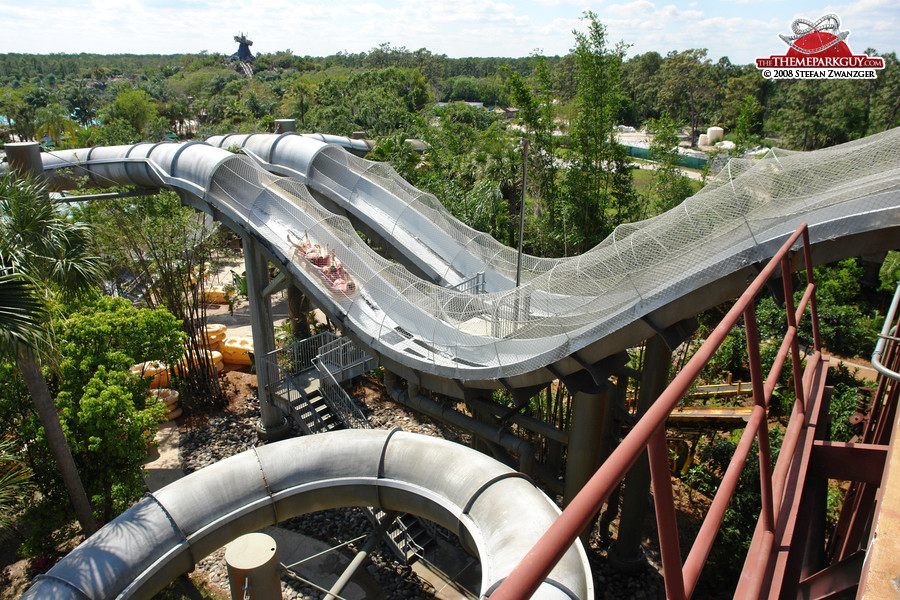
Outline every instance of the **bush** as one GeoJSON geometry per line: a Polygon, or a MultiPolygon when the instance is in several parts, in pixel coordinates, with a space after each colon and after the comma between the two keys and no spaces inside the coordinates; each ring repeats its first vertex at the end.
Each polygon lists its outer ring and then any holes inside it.
{"type": "MultiPolygon", "coordinates": [[[[155,433],[155,426],[166,410],[162,403],[147,403],[148,381],[131,375],[127,369],[136,362],[153,359],[170,361],[181,352],[180,323],[165,310],[137,309],[123,299],[96,296],[81,306],[62,306],[72,312],[68,318],[58,317],[53,327],[59,334],[57,369],[52,373],[45,365],[45,375],[59,411],[60,420],[86,491],[99,518],[107,522],[139,498],[145,490],[141,465],[155,433]]],[[[0,362],[0,437],[13,439],[19,455],[32,472],[36,494],[34,500],[26,503],[23,519],[30,527],[22,550],[30,556],[53,556],[56,547],[73,532],[65,525],[71,518],[72,508],[31,399],[14,364],[0,362]]]]}
{"type": "MultiPolygon", "coordinates": [[[[760,474],[758,458],[758,442],[754,441],[733,496],[728,506],[715,543],[701,578],[701,585],[710,596],[721,597],[731,596],[752,538],[761,509],[760,474]]],[[[689,470],[686,480],[691,489],[711,497],[716,491],[737,447],[742,431],[735,431],[727,438],[714,438],[705,440],[698,451],[699,463],[689,470]]],[[[782,433],[776,428],[769,431],[772,465],[776,463],[782,440],[782,433]]]]}

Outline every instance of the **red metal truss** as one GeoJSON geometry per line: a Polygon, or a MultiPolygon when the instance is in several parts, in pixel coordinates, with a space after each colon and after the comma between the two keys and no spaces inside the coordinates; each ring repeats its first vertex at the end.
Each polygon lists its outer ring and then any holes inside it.
{"type": "MultiPolygon", "coordinates": [[[[815,495],[805,493],[815,486],[823,462],[842,448],[818,443],[827,424],[827,397],[825,382],[830,357],[822,355],[808,232],[804,223],[785,243],[738,300],[701,347],[527,555],[492,595],[491,600],[516,600],[530,597],[600,508],[644,450],[648,449],[667,598],[677,600],[691,598],[754,440],[758,440],[762,499],[762,509],[736,597],[744,598],[779,597],[782,587],[796,589],[806,565],[805,553],[793,550],[805,545],[812,511],[807,509],[815,495]],[[692,547],[682,565],[665,434],[665,422],[731,330],[743,318],[746,330],[753,390],[753,412],[692,547]],[[771,371],[763,376],[754,302],[770,280],[780,275],[784,291],[787,331],[771,371]],[[796,400],[776,466],[772,467],[767,425],[769,402],[787,356],[791,358],[796,400]],[[794,291],[791,278],[794,247],[799,240],[807,282],[798,306],[794,307],[794,291]],[[808,314],[813,330],[812,347],[807,349],[805,372],[801,372],[801,357],[797,323],[808,314]]],[[[878,449],[860,447],[857,451],[878,454],[878,449]]]]}

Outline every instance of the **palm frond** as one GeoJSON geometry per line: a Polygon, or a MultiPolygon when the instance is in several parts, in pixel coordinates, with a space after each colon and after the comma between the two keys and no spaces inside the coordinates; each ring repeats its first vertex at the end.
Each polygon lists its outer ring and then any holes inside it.
{"type": "Polygon", "coordinates": [[[15,455],[12,443],[7,441],[0,444],[0,539],[2,539],[3,530],[13,524],[17,507],[21,506],[21,497],[26,491],[31,479],[31,473],[22,461],[15,455]]]}
{"type": "Polygon", "coordinates": [[[14,354],[20,345],[36,347],[44,337],[44,332],[41,326],[42,317],[45,311],[44,305],[37,295],[34,284],[25,276],[7,269],[0,269],[0,353],[9,356],[14,354]]]}

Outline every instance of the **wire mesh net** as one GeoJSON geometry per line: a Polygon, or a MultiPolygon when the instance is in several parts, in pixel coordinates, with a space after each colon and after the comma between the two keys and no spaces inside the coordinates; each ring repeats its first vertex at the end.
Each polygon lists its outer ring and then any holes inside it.
{"type": "Polygon", "coordinates": [[[880,209],[886,201],[883,192],[897,191],[900,179],[900,128],[859,141],[807,154],[773,150],[759,160],[732,160],[702,191],[666,213],[644,221],[619,226],[609,238],[583,255],[559,259],[524,256],[521,287],[515,289],[516,251],[457,221],[436,199],[405,182],[387,165],[359,158],[334,147],[317,155],[309,172],[309,186],[345,203],[369,202],[362,212],[376,211],[392,220],[390,231],[415,237],[444,259],[460,282],[484,272],[486,293],[468,292],[424,281],[400,265],[380,257],[360,239],[350,222],[323,209],[300,182],[271,176],[240,156],[221,165],[212,180],[207,198],[231,208],[287,259],[320,301],[333,303],[361,339],[369,339],[377,351],[408,359],[416,368],[444,375],[508,376],[533,370],[565,356],[698,287],[714,281],[745,264],[766,258],[760,244],[792,233],[801,218],[821,214],[819,238],[827,238],[829,224],[839,217],[880,209]],[[310,247],[338,262],[354,289],[340,288],[309,255],[310,247]],[[288,241],[303,239],[303,249],[288,241]]]}
{"type": "MultiPolygon", "coordinates": [[[[900,128],[836,147],[808,153],[773,150],[760,159],[732,160],[698,193],[666,213],[644,221],[619,226],[606,240],[582,255],[559,259],[523,256],[521,287],[515,288],[516,251],[459,222],[436,199],[405,182],[387,165],[361,159],[331,145],[313,156],[307,184],[269,174],[247,158],[195,143],[179,160],[174,173],[163,172],[177,145],[96,149],[105,161],[95,167],[112,182],[132,182],[135,160],[149,160],[168,186],[191,180],[184,189],[194,194],[205,185],[204,200],[249,232],[279,260],[314,300],[377,352],[422,371],[465,380],[509,377],[539,369],[601,339],[655,310],[768,256],[803,220],[809,222],[813,242],[896,225],[900,202],[900,128]],[[350,221],[323,208],[310,193],[310,188],[327,196],[357,218],[380,223],[388,242],[421,260],[427,254],[443,285],[432,283],[374,252],[359,236],[350,221]]],[[[50,157],[65,167],[91,159],[78,149],[50,157]]]]}

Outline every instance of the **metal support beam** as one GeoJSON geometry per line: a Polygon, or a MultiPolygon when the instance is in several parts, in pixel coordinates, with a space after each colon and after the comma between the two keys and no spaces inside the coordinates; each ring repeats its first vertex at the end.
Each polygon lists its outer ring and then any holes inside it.
{"type": "Polygon", "coordinates": [[[264,296],[270,296],[286,288],[290,283],[287,276],[284,272],[279,272],[277,276],[262,290],[261,295],[264,296]]]}
{"type": "Polygon", "coordinates": [[[837,442],[825,440],[816,440],[813,444],[810,460],[810,472],[825,479],[836,479],[846,481],[858,481],[876,485],[881,483],[888,454],[889,447],[885,445],[837,442]]]}
{"type": "Polygon", "coordinates": [[[157,195],[161,192],[159,188],[138,188],[129,191],[78,195],[65,192],[52,192],[50,195],[55,202],[62,203],[71,203],[96,200],[101,199],[114,199],[134,197],[145,197],[157,195]]]}
{"type": "MultiPolygon", "coordinates": [[[[646,450],[644,451],[626,476],[618,535],[617,539],[610,553],[611,560],[624,571],[643,564],[644,558],[641,548],[642,531],[646,513],[649,508],[650,473],[646,450]]],[[[648,339],[645,352],[643,373],[638,401],[636,418],[640,419],[653,403],[666,388],[672,359],[672,353],[663,337],[658,335],[648,339]]]]}
{"type": "MultiPolygon", "coordinates": [[[[489,426],[493,429],[499,428],[499,424],[498,420],[494,418],[490,411],[483,406],[483,403],[489,402],[492,394],[487,390],[479,390],[468,388],[464,394],[464,398],[466,405],[474,419],[489,426]]],[[[472,447],[481,452],[496,457],[497,453],[497,444],[485,439],[475,437],[472,441],[472,447]]]]}
{"type": "MultiPolygon", "coordinates": [[[[262,356],[275,350],[275,340],[270,297],[264,293],[269,283],[268,262],[251,236],[243,236],[243,249],[250,308],[251,326],[255,356],[262,356]]],[[[289,423],[280,409],[275,406],[269,396],[268,386],[275,378],[270,366],[263,361],[256,361],[256,368],[258,396],[260,404],[260,421],[257,433],[261,440],[272,441],[286,437],[289,432],[289,423]]]]}
{"type": "Polygon", "coordinates": [[[366,560],[381,540],[396,517],[396,513],[393,512],[386,515],[379,524],[375,531],[369,535],[364,545],[354,557],[351,562],[323,598],[323,600],[335,600],[350,581],[358,569],[366,560]]]}
{"type": "MultiPolygon", "coordinates": [[[[605,392],[600,394],[591,394],[579,392],[574,395],[574,405],[567,457],[567,463],[564,486],[564,504],[568,504],[590,479],[601,464],[603,422],[606,411],[607,396],[605,392]]],[[[581,533],[583,542],[590,534],[589,527],[581,533]]]]}

